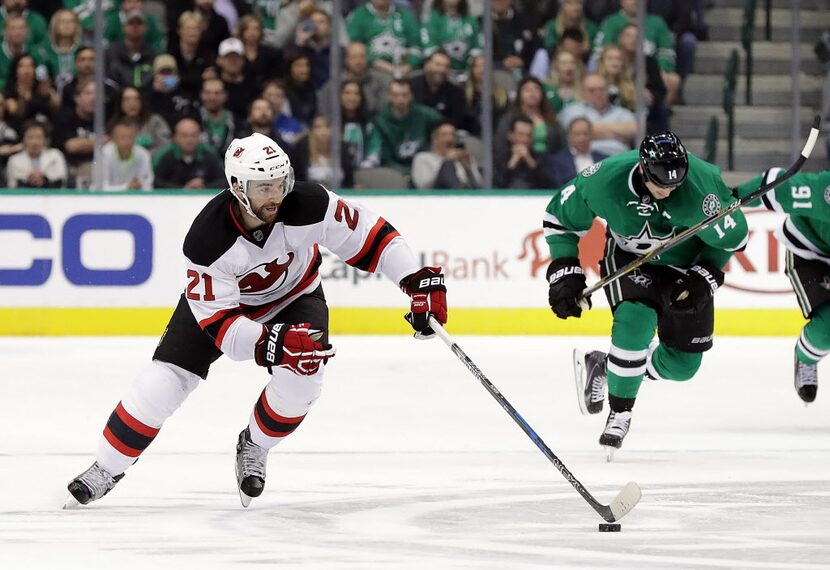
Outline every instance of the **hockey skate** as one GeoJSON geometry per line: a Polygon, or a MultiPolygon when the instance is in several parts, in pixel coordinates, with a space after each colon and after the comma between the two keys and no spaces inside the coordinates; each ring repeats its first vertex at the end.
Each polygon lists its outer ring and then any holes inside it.
{"type": "Polygon", "coordinates": [[[602,411],[607,381],[606,360],[607,354],[598,350],[586,354],[578,349],[574,349],[573,354],[574,371],[579,407],[583,415],[596,414],[602,411]]]}
{"type": "Polygon", "coordinates": [[[813,402],[816,398],[818,377],[817,374],[817,364],[806,364],[800,361],[796,355],[794,367],[794,386],[800,398],[806,405],[813,402]]]}
{"type": "Polygon", "coordinates": [[[265,482],[267,457],[269,450],[251,442],[249,428],[245,428],[239,435],[236,451],[236,474],[241,503],[246,509],[250,504],[253,498],[260,496],[263,491],[265,482]]]}
{"type": "Polygon", "coordinates": [[[113,476],[99,465],[96,461],[93,465],[70,482],[67,488],[70,494],[64,505],[63,509],[70,509],[80,505],[84,505],[101,498],[105,495],[124,477],[124,473],[113,476]]]}
{"type": "Polygon", "coordinates": [[[624,439],[628,432],[631,420],[631,411],[616,412],[611,410],[608,417],[605,428],[599,439],[599,443],[606,449],[607,456],[606,458],[608,462],[612,462],[615,450],[620,448],[624,439]]]}

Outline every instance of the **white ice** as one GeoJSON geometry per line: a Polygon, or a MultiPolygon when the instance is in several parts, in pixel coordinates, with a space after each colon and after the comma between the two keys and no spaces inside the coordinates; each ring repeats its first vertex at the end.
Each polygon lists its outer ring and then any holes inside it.
{"type": "Polygon", "coordinates": [[[643,500],[623,521],[620,534],[598,533],[600,519],[440,340],[421,342],[410,338],[340,336],[333,339],[339,351],[327,370],[323,396],[298,431],[271,453],[265,493],[246,510],[240,507],[233,470],[235,440],[267,378],[257,366],[220,359],[207,380],[166,424],[157,439],[108,497],[76,511],[61,511],[69,480],[90,465],[104,422],[137,371],[149,360],[156,338],[104,338],[0,339],[0,569],[230,568],[609,568],[666,569],[706,568],[817,569],[830,567],[830,379],[823,377],[816,403],[805,409],[792,388],[792,339],[718,339],[696,378],[686,383],[644,383],[635,409],[631,431],[614,463],[607,464],[597,442],[606,414],[584,418],[578,411],[570,364],[571,347],[606,348],[608,338],[527,338],[459,337],[459,344],[599,501],[608,503],[629,479],[640,483],[643,500]]]}

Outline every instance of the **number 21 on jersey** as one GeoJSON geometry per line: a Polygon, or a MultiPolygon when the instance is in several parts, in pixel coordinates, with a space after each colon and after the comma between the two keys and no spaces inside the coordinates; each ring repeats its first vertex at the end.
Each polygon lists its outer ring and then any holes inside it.
{"type": "Polygon", "coordinates": [[[196,271],[191,269],[186,272],[189,280],[186,297],[191,300],[196,300],[213,301],[216,299],[213,291],[212,278],[209,274],[205,273],[200,274],[196,271]],[[199,286],[200,282],[204,282],[204,297],[194,290],[199,286]]]}

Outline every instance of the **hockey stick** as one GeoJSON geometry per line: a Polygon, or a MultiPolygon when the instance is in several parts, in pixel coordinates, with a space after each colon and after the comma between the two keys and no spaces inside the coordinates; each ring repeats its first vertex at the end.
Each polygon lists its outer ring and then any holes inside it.
{"type": "MultiPolygon", "coordinates": [[[[807,140],[799,157],[782,176],[761,186],[757,190],[733,203],[718,213],[684,230],[673,238],[652,249],[641,257],[635,259],[621,268],[613,274],[601,279],[596,283],[584,289],[579,298],[580,302],[593,293],[610,284],[670,249],[694,236],[707,226],[720,220],[750,202],[757,199],[770,190],[786,181],[798,173],[811,153],[819,134],[820,116],[816,115],[807,140]]],[[[584,308],[588,308],[586,303],[584,308]]]]}
{"type": "Polygon", "coordinates": [[[565,478],[600,516],[609,523],[619,520],[634,508],[641,498],[641,489],[635,482],[628,482],[609,505],[600,504],[584,487],[507,400],[450,336],[435,318],[430,316],[429,320],[430,326],[473,375],[477,378],[488,391],[565,478]]]}

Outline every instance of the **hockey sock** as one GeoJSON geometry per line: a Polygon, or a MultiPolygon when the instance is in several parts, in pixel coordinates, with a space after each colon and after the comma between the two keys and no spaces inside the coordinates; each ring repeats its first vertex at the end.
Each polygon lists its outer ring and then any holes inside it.
{"type": "Polygon", "coordinates": [[[614,320],[612,330],[612,345],[608,353],[607,373],[609,400],[613,397],[632,400],[636,397],[645,372],[648,347],[657,325],[657,315],[654,309],[642,303],[625,301],[617,306],[613,314],[614,320]]]}
{"type": "Polygon", "coordinates": [[[269,449],[293,432],[305,418],[305,414],[297,417],[286,417],[276,412],[268,402],[266,388],[261,394],[254,408],[249,424],[251,439],[256,444],[269,449]]]}
{"type": "Polygon", "coordinates": [[[612,411],[617,412],[631,411],[635,402],[635,398],[623,398],[619,397],[609,394],[609,406],[612,411]]]}
{"type": "Polygon", "coordinates": [[[172,364],[154,360],[138,376],[129,391],[110,415],[99,443],[96,459],[101,466],[114,476],[123,473],[151,443],[158,433],[165,420],[176,411],[188,396],[199,384],[200,377],[172,364]]]}
{"type": "Polygon", "coordinates": [[[805,364],[815,364],[830,352],[830,305],[825,305],[820,307],[813,314],[810,321],[805,325],[797,342],[795,350],[798,359],[805,364]]]}
{"type": "Polygon", "coordinates": [[[685,381],[691,379],[699,368],[702,361],[702,353],[693,353],[683,352],[667,346],[661,342],[651,355],[650,365],[657,374],[657,378],[676,381],[685,381]]]}
{"type": "Polygon", "coordinates": [[[110,416],[103,432],[103,439],[100,444],[97,460],[110,474],[115,475],[122,473],[137,460],[139,456],[149,445],[159,432],[160,427],[150,426],[142,422],[124,408],[123,402],[120,402],[110,416]]]}
{"type": "Polygon", "coordinates": [[[269,449],[275,446],[297,428],[303,420],[311,407],[320,396],[325,365],[320,366],[318,372],[309,376],[300,376],[287,369],[278,367],[274,368],[271,380],[261,394],[249,419],[249,427],[252,441],[259,446],[269,449]]]}

